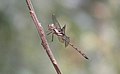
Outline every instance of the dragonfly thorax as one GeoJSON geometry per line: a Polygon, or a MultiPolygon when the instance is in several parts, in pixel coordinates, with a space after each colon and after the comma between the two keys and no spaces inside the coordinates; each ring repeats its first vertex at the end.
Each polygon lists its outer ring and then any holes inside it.
{"type": "Polygon", "coordinates": [[[49,24],[48,26],[48,30],[52,31],[53,33],[59,36],[63,36],[62,32],[58,30],[54,24],[49,24]]]}
{"type": "Polygon", "coordinates": [[[60,31],[56,29],[54,29],[54,33],[59,36],[63,36],[63,33],[60,31]]]}

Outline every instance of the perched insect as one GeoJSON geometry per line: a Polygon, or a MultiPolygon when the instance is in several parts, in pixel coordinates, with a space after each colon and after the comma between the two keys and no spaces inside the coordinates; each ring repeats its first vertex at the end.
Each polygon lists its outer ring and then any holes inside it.
{"type": "Polygon", "coordinates": [[[61,27],[54,14],[52,16],[53,24],[49,24],[48,26],[48,30],[51,32],[46,35],[52,34],[52,42],[55,34],[56,35],[57,35],[60,42],[65,43],[65,47],[67,47],[69,44],[71,46],[77,51],[85,58],[88,59],[88,58],[84,53],[77,49],[74,45],[70,43],[70,37],[69,37],[65,35],[65,31],[66,25],[64,25],[61,29],[61,27]]]}

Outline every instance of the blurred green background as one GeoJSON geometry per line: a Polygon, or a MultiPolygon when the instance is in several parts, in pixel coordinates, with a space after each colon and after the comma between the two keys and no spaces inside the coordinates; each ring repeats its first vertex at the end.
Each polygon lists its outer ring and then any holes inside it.
{"type": "MultiPolygon", "coordinates": [[[[72,43],[79,48],[81,48],[84,53],[88,56],[90,60],[88,60],[84,59],[81,55],[69,46],[65,48],[63,44],[58,41],[57,37],[54,37],[54,41],[52,43],[51,40],[51,35],[47,36],[47,39],[54,55],[56,59],[63,74],[120,74],[120,32],[120,24],[119,26],[120,20],[120,0],[32,0],[32,2],[39,20],[41,22],[45,32],[47,32],[47,25],[52,23],[52,21],[51,17],[52,13],[55,13],[57,18],[61,25],[62,27],[65,23],[67,26],[66,33],[70,38],[72,43]]],[[[0,74],[56,74],[56,73],[45,51],[41,45],[41,41],[35,26],[30,16],[27,5],[25,0],[0,0],[0,74]]]]}

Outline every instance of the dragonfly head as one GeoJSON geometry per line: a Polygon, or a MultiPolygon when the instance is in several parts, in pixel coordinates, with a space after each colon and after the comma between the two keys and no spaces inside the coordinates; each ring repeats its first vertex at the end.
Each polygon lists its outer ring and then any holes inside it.
{"type": "Polygon", "coordinates": [[[56,28],[54,24],[49,24],[48,26],[48,30],[50,30],[50,31],[56,28]]]}

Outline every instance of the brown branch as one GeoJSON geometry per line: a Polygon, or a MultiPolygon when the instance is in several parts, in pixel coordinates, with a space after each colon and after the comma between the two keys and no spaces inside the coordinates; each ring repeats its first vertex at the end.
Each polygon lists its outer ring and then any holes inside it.
{"type": "Polygon", "coordinates": [[[26,2],[28,6],[30,13],[30,14],[35,25],[38,31],[40,37],[42,41],[42,43],[41,44],[46,51],[46,52],[50,59],[57,73],[57,74],[61,74],[60,70],[58,66],[57,62],[54,57],[50,48],[46,39],[45,34],[43,30],[43,27],[42,27],[40,22],[38,20],[36,15],[32,4],[30,0],[26,0],[26,2]]]}

